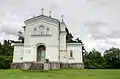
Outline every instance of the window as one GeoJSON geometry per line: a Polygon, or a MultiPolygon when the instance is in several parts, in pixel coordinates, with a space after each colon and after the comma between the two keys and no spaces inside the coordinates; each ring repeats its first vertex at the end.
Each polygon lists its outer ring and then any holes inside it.
{"type": "Polygon", "coordinates": [[[37,34],[37,30],[38,29],[34,28],[34,33],[32,34],[36,35],[37,34]]]}
{"type": "Polygon", "coordinates": [[[74,51],[70,50],[70,55],[71,59],[73,56],[73,52],[74,51]]]}
{"type": "Polygon", "coordinates": [[[45,30],[44,31],[44,26],[40,26],[39,29],[39,34],[42,35],[43,35],[45,30]]]}
{"type": "Polygon", "coordinates": [[[50,29],[48,27],[46,30],[46,34],[49,34],[50,29]]]}

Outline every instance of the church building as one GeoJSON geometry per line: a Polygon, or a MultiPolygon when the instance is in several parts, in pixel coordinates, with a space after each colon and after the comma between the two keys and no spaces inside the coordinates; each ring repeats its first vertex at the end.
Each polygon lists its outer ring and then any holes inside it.
{"type": "Polygon", "coordinates": [[[13,61],[11,65],[12,68],[21,68],[23,67],[27,69],[30,69],[30,67],[34,69],[35,69],[35,67],[36,66],[40,66],[38,67],[36,67],[38,69],[42,69],[40,68],[41,66],[44,70],[45,66],[44,62],[45,63],[51,63],[50,68],[53,69],[57,69],[69,67],[78,68],[84,68],[83,60],[82,55],[82,44],[80,43],[67,43],[66,40],[66,32],[65,28],[67,27],[63,19],[61,21],[52,17],[50,16],[52,15],[47,16],[42,13],[41,15],[34,17],[25,21],[24,20],[25,25],[24,27],[24,31],[23,35],[21,32],[19,35],[22,39],[23,37],[22,41],[16,42],[14,42],[14,46],[13,61]],[[33,67],[31,66],[34,64],[37,64],[33,67]],[[43,66],[39,65],[42,64],[43,66]]]}

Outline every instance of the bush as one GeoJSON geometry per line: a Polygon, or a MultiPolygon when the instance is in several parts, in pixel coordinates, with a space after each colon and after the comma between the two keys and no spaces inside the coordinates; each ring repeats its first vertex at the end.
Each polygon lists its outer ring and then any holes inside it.
{"type": "Polygon", "coordinates": [[[12,61],[12,56],[5,56],[1,55],[0,58],[0,69],[9,69],[10,68],[10,64],[12,61]]]}

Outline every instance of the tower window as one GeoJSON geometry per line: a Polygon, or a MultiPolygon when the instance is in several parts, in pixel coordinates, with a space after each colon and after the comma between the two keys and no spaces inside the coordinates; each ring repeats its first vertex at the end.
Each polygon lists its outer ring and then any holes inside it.
{"type": "Polygon", "coordinates": [[[48,27],[46,30],[46,34],[49,34],[50,29],[48,27]]]}
{"type": "Polygon", "coordinates": [[[42,35],[43,35],[45,30],[44,31],[44,26],[40,26],[39,29],[39,34],[42,35]]]}
{"type": "Polygon", "coordinates": [[[70,55],[71,59],[73,56],[73,52],[74,51],[70,50],[70,55]]]}

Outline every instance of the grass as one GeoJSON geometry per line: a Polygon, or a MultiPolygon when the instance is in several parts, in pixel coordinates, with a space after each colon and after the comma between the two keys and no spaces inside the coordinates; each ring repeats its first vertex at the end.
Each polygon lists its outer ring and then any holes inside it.
{"type": "Polygon", "coordinates": [[[91,70],[87,70],[85,69],[86,70],[72,69],[64,69],[60,70],[46,71],[30,71],[16,70],[17,69],[13,70],[11,69],[9,70],[0,70],[0,79],[120,79],[120,70],[105,70],[101,69],[97,70],[99,69],[94,70],[90,69],[91,70]]]}

